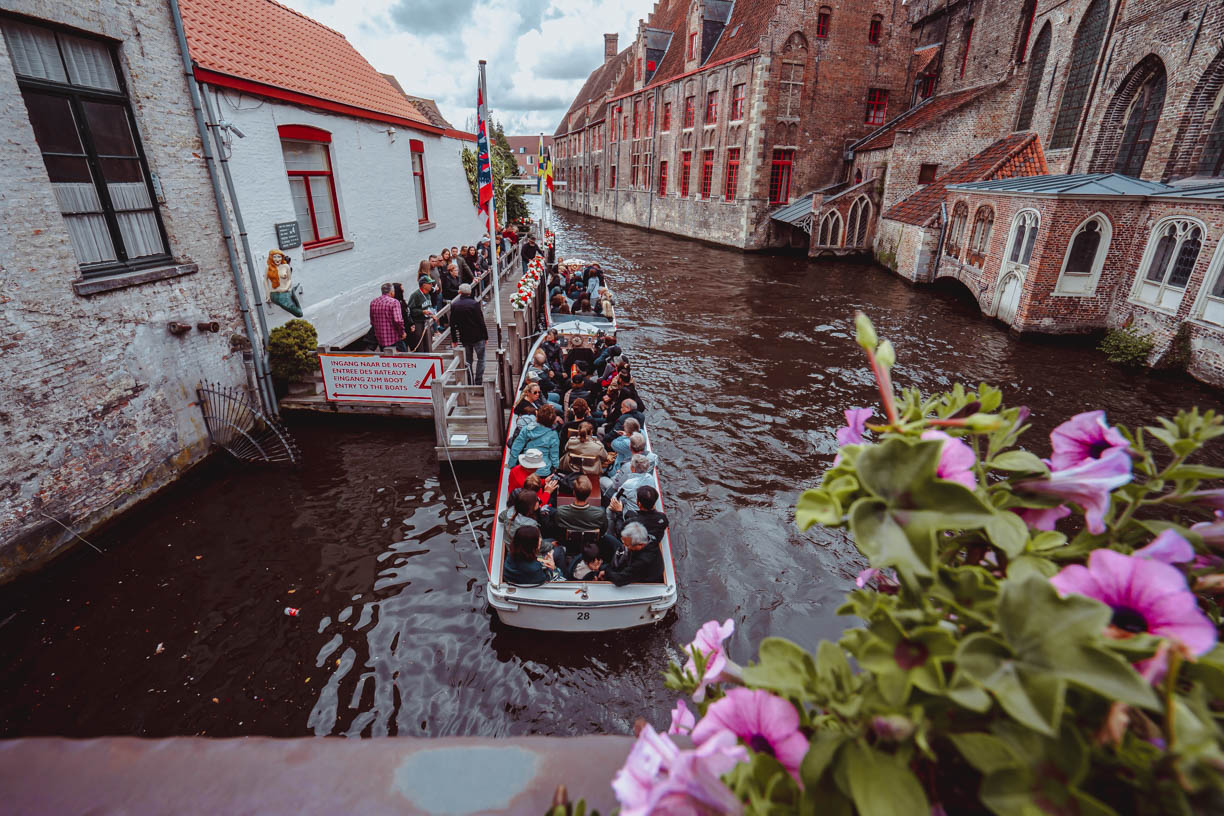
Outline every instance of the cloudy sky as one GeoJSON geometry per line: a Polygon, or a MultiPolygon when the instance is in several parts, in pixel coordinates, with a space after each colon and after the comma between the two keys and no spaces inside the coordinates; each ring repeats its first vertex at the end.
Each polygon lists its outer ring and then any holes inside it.
{"type": "Polygon", "coordinates": [[[489,93],[494,117],[503,122],[509,135],[551,134],[587,76],[603,59],[603,32],[618,32],[622,49],[636,30],[638,18],[647,15],[654,0],[280,0],[287,5],[343,33],[359,52],[381,72],[394,74],[408,93],[434,98],[449,121],[461,129],[474,110],[478,59],[486,59],[489,93]]]}

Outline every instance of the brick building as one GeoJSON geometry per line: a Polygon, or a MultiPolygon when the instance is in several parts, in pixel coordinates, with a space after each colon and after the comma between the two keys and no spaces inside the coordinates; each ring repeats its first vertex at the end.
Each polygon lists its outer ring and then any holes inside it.
{"type": "Polygon", "coordinates": [[[206,453],[209,441],[195,392],[202,379],[235,386],[247,383],[242,350],[253,338],[247,337],[186,82],[181,54],[167,4],[54,0],[5,0],[0,18],[0,141],[4,158],[0,191],[0,352],[4,374],[0,386],[0,582],[57,553],[76,538],[66,527],[83,534],[164,486],[206,453]],[[180,337],[167,330],[171,320],[193,327],[180,337]],[[219,333],[196,330],[201,321],[218,321],[219,333]]]}
{"type": "MultiPolygon", "coordinates": [[[[535,179],[537,175],[539,150],[541,135],[532,136],[506,136],[518,167],[518,175],[523,178],[535,179]]],[[[546,134],[543,138],[545,150],[554,151],[554,138],[546,134]]]]}
{"type": "Polygon", "coordinates": [[[792,241],[806,242],[803,217],[798,227],[770,217],[772,213],[802,211],[792,206],[806,195],[844,178],[846,147],[889,119],[890,112],[906,98],[907,70],[912,49],[904,5],[890,0],[833,0],[812,3],[775,0],[660,0],[639,27],[633,44],[618,52],[616,35],[605,35],[605,61],[587,79],[556,131],[556,177],[567,184],[556,191],[557,206],[620,222],[744,248],[757,248],[792,241]]]}

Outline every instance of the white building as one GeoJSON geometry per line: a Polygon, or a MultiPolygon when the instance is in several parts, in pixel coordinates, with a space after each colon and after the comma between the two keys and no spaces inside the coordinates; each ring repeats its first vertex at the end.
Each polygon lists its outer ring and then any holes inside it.
{"type": "MultiPolygon", "coordinates": [[[[368,305],[384,281],[402,282],[409,291],[414,288],[419,260],[444,248],[474,243],[482,234],[483,220],[477,218],[459,153],[474,137],[451,128],[428,101],[411,99],[376,70],[339,33],[270,0],[181,0],[189,51],[213,120],[220,123],[237,201],[248,234],[253,266],[264,269],[270,251],[282,249],[292,262],[292,280],[306,319],[317,328],[321,345],[346,345],[369,329],[368,305]],[[282,240],[296,223],[301,246],[282,240]]],[[[271,327],[293,318],[287,309],[271,303],[267,308],[271,327]]]]}

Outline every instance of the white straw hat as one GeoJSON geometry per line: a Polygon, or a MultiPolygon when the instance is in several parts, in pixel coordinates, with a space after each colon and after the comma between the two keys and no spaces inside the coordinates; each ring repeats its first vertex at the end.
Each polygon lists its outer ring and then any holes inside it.
{"type": "Polygon", "coordinates": [[[521,466],[528,470],[535,470],[544,467],[546,464],[543,454],[539,449],[532,448],[526,450],[519,456],[518,461],[521,466]]]}

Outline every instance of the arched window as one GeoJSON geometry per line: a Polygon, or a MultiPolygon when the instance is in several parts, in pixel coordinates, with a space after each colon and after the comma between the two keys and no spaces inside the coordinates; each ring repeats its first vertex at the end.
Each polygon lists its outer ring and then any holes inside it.
{"type": "Polygon", "coordinates": [[[1224,254],[1218,249],[1200,296],[1200,304],[1197,310],[1198,315],[1203,319],[1218,325],[1224,325],[1224,254]]]}
{"type": "Polygon", "coordinates": [[[1069,242],[1056,288],[1056,294],[1088,296],[1094,293],[1112,237],[1112,229],[1109,220],[1098,213],[1082,223],[1074,232],[1069,242]]]}
{"type": "Polygon", "coordinates": [[[829,211],[822,219],[820,225],[818,239],[818,246],[840,246],[841,222],[840,215],[835,211],[829,211]]]}
{"type": "Polygon", "coordinates": [[[1216,114],[1211,127],[1197,170],[1198,174],[1214,177],[1224,175],[1224,104],[1222,104],[1216,114]]]}
{"type": "Polygon", "coordinates": [[[865,245],[865,241],[871,215],[871,205],[866,196],[860,196],[851,206],[847,222],[845,241],[846,246],[861,247],[865,245]]]}
{"type": "Polygon", "coordinates": [[[982,267],[988,248],[994,221],[994,213],[991,207],[983,205],[978,208],[975,214],[969,245],[967,260],[971,265],[982,267]]]}
{"type": "Polygon", "coordinates": [[[1023,210],[1013,219],[1011,239],[1004,261],[1006,267],[1020,271],[1027,271],[1033,253],[1040,222],[1039,214],[1032,210],[1023,210]]]}
{"type": "Polygon", "coordinates": [[[1179,304],[1202,247],[1203,228],[1198,222],[1183,218],[1162,221],[1155,227],[1145,256],[1146,262],[1136,283],[1135,296],[1138,300],[1166,310],[1176,310],[1179,304]]]}
{"type": "Polygon", "coordinates": [[[968,206],[963,202],[959,202],[954,206],[948,231],[945,241],[945,254],[954,257],[959,257],[963,246],[962,242],[964,237],[968,219],[968,206]]]}
{"type": "Polygon", "coordinates": [[[1036,7],[1036,0],[1025,0],[1021,8],[1017,47],[1015,53],[1015,62],[1023,63],[1027,54],[1032,25],[1034,20],[1036,7]]]}
{"type": "Polygon", "coordinates": [[[856,169],[854,179],[854,183],[858,184],[862,182],[863,178],[862,169],[856,169]]]}
{"type": "Polygon", "coordinates": [[[1104,38],[1108,15],[1108,0],[1093,0],[1082,18],[1073,42],[1069,69],[1061,100],[1059,111],[1050,143],[1050,150],[1068,148],[1073,145],[1087,99],[1097,61],[1104,38]]]}
{"type": "Polygon", "coordinates": [[[778,115],[783,118],[797,119],[801,114],[805,68],[807,57],[807,40],[801,32],[796,31],[790,35],[784,46],[782,56],[779,92],[778,115]]]}
{"type": "Polygon", "coordinates": [[[1114,166],[1114,172],[1135,177],[1140,176],[1162,111],[1166,86],[1166,78],[1163,66],[1158,62],[1157,69],[1138,90],[1128,112],[1119,150],[1114,166]]]}
{"type": "Polygon", "coordinates": [[[1051,25],[1047,22],[1040,32],[1033,47],[1031,57],[1029,61],[1029,73],[1016,127],[1018,131],[1028,130],[1031,126],[1033,115],[1043,81],[1044,71],[1050,48],[1052,33],[1051,25]]]}

